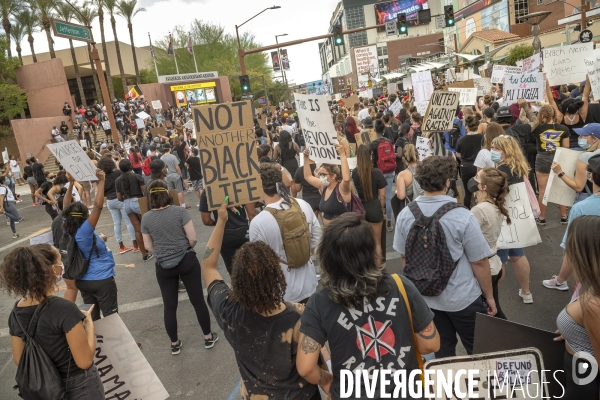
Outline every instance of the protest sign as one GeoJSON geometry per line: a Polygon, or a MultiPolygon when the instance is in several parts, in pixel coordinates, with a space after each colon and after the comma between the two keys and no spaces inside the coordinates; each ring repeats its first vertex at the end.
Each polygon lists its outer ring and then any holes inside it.
{"type": "Polygon", "coordinates": [[[396,94],[397,88],[397,83],[388,83],[387,86],[388,95],[396,94]]]}
{"type": "Polygon", "coordinates": [[[427,110],[429,103],[429,101],[424,101],[426,102],[415,102],[414,105],[421,116],[424,116],[427,110]]]}
{"type": "Polygon", "coordinates": [[[404,91],[405,91],[412,88],[412,81],[410,77],[407,77],[403,78],[403,87],[404,91]]]}
{"type": "Polygon", "coordinates": [[[143,119],[139,118],[138,117],[135,121],[137,126],[137,129],[143,129],[145,128],[145,124],[143,119]]]}
{"type": "Polygon", "coordinates": [[[52,153],[64,168],[70,174],[78,181],[83,181],[96,180],[96,167],[82,148],[75,140],[68,141],[50,144],[46,145],[52,153]]]}
{"type": "Polygon", "coordinates": [[[516,103],[520,99],[524,99],[529,102],[544,101],[545,95],[545,83],[543,73],[535,72],[537,73],[526,73],[518,75],[508,74],[505,75],[504,84],[504,97],[508,104],[516,103]]]}
{"type": "Polygon", "coordinates": [[[219,208],[227,195],[231,205],[236,206],[259,201],[262,197],[262,191],[261,187],[253,119],[252,107],[249,101],[206,105],[192,107],[194,121],[199,150],[199,155],[206,189],[208,207],[211,211],[219,208]]]}
{"type": "Polygon", "coordinates": [[[351,170],[355,169],[357,166],[357,157],[348,157],[347,160],[350,171],[351,170]]]}
{"type": "Polygon", "coordinates": [[[598,60],[598,57],[592,57],[584,59],[589,79],[592,92],[594,99],[600,99],[600,60],[598,60]]]}
{"type": "Polygon", "coordinates": [[[522,68],[513,66],[501,65],[494,65],[492,70],[491,81],[492,84],[503,83],[505,74],[522,74],[522,68]]]}
{"type": "Polygon", "coordinates": [[[48,244],[53,246],[54,244],[52,231],[51,230],[49,231],[33,237],[30,240],[30,245],[32,246],[38,244],[48,244]]]}
{"type": "Polygon", "coordinates": [[[354,106],[354,104],[358,104],[359,102],[359,97],[355,94],[353,94],[353,95],[344,100],[346,107],[350,108],[354,106]]]}
{"type": "Polygon", "coordinates": [[[150,115],[143,111],[141,112],[137,114],[136,114],[138,118],[144,119],[149,118],[150,118],[150,115]]]}
{"type": "MultiPolygon", "coordinates": [[[[551,203],[557,204],[569,207],[573,205],[577,193],[571,188],[551,170],[548,180],[545,193],[542,201],[544,205],[551,203]]],[[[557,148],[554,157],[553,161],[558,163],[565,174],[570,177],[574,177],[579,156],[581,152],[564,148],[557,148]]]]}
{"type": "Polygon", "coordinates": [[[492,87],[491,80],[490,78],[478,78],[473,80],[474,85],[477,89],[477,95],[479,96],[483,96],[489,94],[492,87]]]}
{"type": "Polygon", "coordinates": [[[162,105],[160,100],[154,100],[151,102],[153,109],[157,110],[162,109],[162,105]]]}
{"type": "Polygon", "coordinates": [[[477,98],[477,88],[457,88],[453,87],[448,89],[448,91],[460,93],[459,104],[462,105],[475,105],[477,98]]]}
{"type": "Polygon", "coordinates": [[[372,141],[376,139],[376,134],[373,128],[366,128],[368,129],[363,129],[362,131],[355,135],[356,142],[356,146],[358,147],[363,144],[364,144],[368,146],[372,141]]]}
{"type": "Polygon", "coordinates": [[[323,95],[308,95],[295,93],[294,98],[297,108],[298,117],[303,131],[306,147],[309,151],[309,158],[317,163],[342,164],[336,149],[336,145],[338,144],[337,135],[327,103],[327,96],[323,95]]]}
{"type": "Polygon", "coordinates": [[[550,86],[583,81],[587,72],[586,66],[584,60],[593,50],[593,42],[587,43],[579,43],[568,46],[555,47],[543,49],[543,58],[544,62],[543,69],[549,82],[550,86]]]}
{"type": "Polygon", "coordinates": [[[535,73],[539,72],[539,68],[541,63],[540,53],[537,53],[532,56],[528,58],[522,60],[522,73],[535,73]]]}
{"type": "Polygon", "coordinates": [[[452,83],[447,85],[446,88],[475,88],[473,79],[468,79],[468,80],[452,83]]]}
{"type": "Polygon", "coordinates": [[[169,398],[169,394],[139,348],[136,342],[118,314],[115,313],[94,322],[94,326],[96,341],[96,347],[94,362],[102,379],[106,398],[127,399],[162,400],[169,398]]]}
{"type": "Polygon", "coordinates": [[[423,102],[429,100],[434,90],[430,71],[424,71],[411,74],[411,79],[415,102],[423,102]]]}
{"type": "Polygon", "coordinates": [[[425,116],[422,128],[423,132],[442,132],[449,131],[452,127],[460,97],[460,94],[455,92],[442,91],[438,91],[433,93],[425,116]]]}
{"type": "Polygon", "coordinates": [[[398,98],[389,106],[389,110],[392,111],[394,116],[397,116],[400,112],[402,108],[402,105],[399,99],[398,98]]]}
{"type": "Polygon", "coordinates": [[[535,245],[542,242],[531,207],[525,182],[509,185],[509,193],[505,200],[505,206],[508,211],[511,221],[510,225],[504,220],[502,224],[500,236],[498,238],[497,245],[498,249],[524,248],[535,245]]]}
{"type": "Polygon", "coordinates": [[[383,88],[373,88],[373,97],[376,99],[378,99],[383,96],[383,88]]]}
{"type": "Polygon", "coordinates": [[[445,72],[445,78],[446,82],[455,82],[457,79],[456,75],[455,68],[448,68],[445,72]]]}
{"type": "Polygon", "coordinates": [[[432,154],[432,150],[429,145],[430,141],[428,137],[417,136],[416,147],[417,152],[419,157],[419,161],[423,161],[427,155],[432,154]]]}
{"type": "Polygon", "coordinates": [[[106,131],[111,129],[110,124],[110,122],[108,121],[102,121],[101,124],[103,130],[106,131]]]}
{"type": "Polygon", "coordinates": [[[165,127],[157,127],[156,128],[152,128],[151,127],[150,132],[152,136],[153,137],[166,136],[166,131],[165,127]]]}

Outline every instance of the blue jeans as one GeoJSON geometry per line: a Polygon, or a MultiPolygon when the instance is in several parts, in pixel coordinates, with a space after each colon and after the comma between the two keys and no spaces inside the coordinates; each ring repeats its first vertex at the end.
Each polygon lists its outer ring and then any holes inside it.
{"type": "Polygon", "coordinates": [[[386,190],[386,217],[388,221],[392,221],[393,214],[391,205],[391,201],[393,193],[393,184],[395,176],[395,172],[391,172],[389,173],[384,173],[383,175],[387,183],[386,190]]]}
{"type": "Polygon", "coordinates": [[[115,237],[118,243],[123,242],[121,227],[121,223],[123,219],[125,223],[127,228],[127,229],[132,240],[135,240],[135,232],[130,220],[124,209],[124,203],[119,201],[118,199],[107,200],[107,206],[111,214],[114,223],[114,227],[115,237]]]}
{"type": "Polygon", "coordinates": [[[124,199],[124,209],[127,215],[135,213],[136,214],[141,215],[141,212],[137,198],[132,198],[128,199],[124,199]]]}
{"type": "Polygon", "coordinates": [[[105,399],[104,388],[96,366],[94,363],[90,368],[79,373],[74,376],[70,376],[64,380],[66,391],[64,399],[67,400],[98,400],[105,399]]]}

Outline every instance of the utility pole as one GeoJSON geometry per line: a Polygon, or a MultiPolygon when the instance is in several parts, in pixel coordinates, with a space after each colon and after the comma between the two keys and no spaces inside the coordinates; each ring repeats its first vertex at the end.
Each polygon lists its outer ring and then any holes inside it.
{"type": "Polygon", "coordinates": [[[262,77],[262,81],[263,87],[265,94],[266,104],[267,110],[270,110],[270,106],[268,96],[265,80],[264,76],[260,76],[262,77]]]}

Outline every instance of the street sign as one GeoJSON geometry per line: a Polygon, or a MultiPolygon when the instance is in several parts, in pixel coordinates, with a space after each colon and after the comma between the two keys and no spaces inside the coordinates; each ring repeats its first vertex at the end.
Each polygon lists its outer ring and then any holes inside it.
{"type": "Polygon", "coordinates": [[[245,100],[246,99],[253,99],[254,97],[254,95],[252,94],[245,94],[247,95],[243,95],[242,94],[241,99],[245,100]]]}
{"type": "Polygon", "coordinates": [[[582,43],[586,43],[591,42],[593,38],[593,34],[591,30],[586,29],[582,31],[581,32],[579,36],[579,41],[582,43]]]}
{"type": "Polygon", "coordinates": [[[444,16],[443,15],[439,15],[435,17],[436,29],[442,29],[446,27],[445,22],[444,16]]]}
{"type": "Polygon", "coordinates": [[[93,39],[91,29],[85,26],[75,24],[54,19],[51,19],[51,25],[55,36],[69,39],[82,41],[92,43],[93,39]]]}
{"type": "Polygon", "coordinates": [[[387,21],[386,24],[386,30],[387,36],[393,36],[397,35],[397,25],[395,20],[391,21],[387,21]]]}

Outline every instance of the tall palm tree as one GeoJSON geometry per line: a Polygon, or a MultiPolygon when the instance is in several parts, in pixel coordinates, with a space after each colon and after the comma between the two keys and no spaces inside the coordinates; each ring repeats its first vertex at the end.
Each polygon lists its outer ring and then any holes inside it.
{"type": "Polygon", "coordinates": [[[137,60],[132,28],[132,19],[140,12],[144,12],[147,10],[144,8],[139,8],[135,9],[137,4],[137,0],[121,0],[116,4],[117,10],[117,14],[123,18],[126,19],[128,26],[131,44],[133,58],[135,71],[136,75],[136,82],[138,85],[141,84],[140,75],[137,60]]]}
{"type": "Polygon", "coordinates": [[[33,34],[37,32],[39,24],[40,19],[36,9],[27,8],[23,8],[19,13],[15,15],[15,20],[19,22],[24,28],[25,33],[27,34],[33,61],[35,64],[37,61],[37,57],[34,48],[34,41],[33,34]]]}
{"type": "Polygon", "coordinates": [[[2,25],[5,32],[8,43],[8,57],[11,58],[12,57],[11,42],[11,30],[12,26],[11,22],[9,18],[13,15],[19,12],[22,7],[22,3],[18,0],[0,0],[0,11],[2,18],[2,25]]]}
{"type": "Polygon", "coordinates": [[[38,10],[40,24],[46,33],[47,38],[48,42],[50,55],[51,59],[56,58],[54,47],[54,42],[50,33],[51,25],[50,19],[53,15],[54,8],[57,2],[56,0],[29,0],[31,8],[34,8],[38,10]]]}
{"type": "Polygon", "coordinates": [[[124,94],[128,93],[126,80],[123,65],[121,56],[119,43],[116,28],[116,18],[115,20],[116,4],[117,0],[104,0],[104,3],[107,10],[109,12],[111,25],[112,27],[117,57],[123,89],[124,94]]]}
{"type": "MultiPolygon", "coordinates": [[[[79,69],[72,39],[69,39],[70,48],[76,80],[78,88],[81,104],[87,106],[79,69]]],[[[70,22],[74,17],[74,9],[70,5],[66,3],[60,2],[55,5],[54,9],[56,13],[57,17],[66,22],[70,22]]],[[[76,1],[73,5],[77,6],[76,1]]]]}
{"type": "MultiPolygon", "coordinates": [[[[84,3],[83,7],[79,8],[79,13],[75,13],[75,17],[80,24],[87,26],[92,24],[93,20],[98,17],[98,13],[96,9],[90,7],[90,3],[84,3]]],[[[92,71],[97,98],[102,102],[102,94],[99,83],[97,72],[94,61],[88,56],[90,64],[92,71]]],[[[91,53],[92,49],[90,43],[87,43],[88,55],[91,53]]]]}
{"type": "Polygon", "coordinates": [[[15,42],[17,51],[18,57],[21,61],[21,64],[23,64],[22,54],[21,53],[22,49],[21,46],[21,42],[25,35],[25,26],[20,23],[20,22],[15,20],[11,22],[12,26],[10,31],[10,35],[15,42]]]}
{"type": "Polygon", "coordinates": [[[91,0],[90,2],[96,6],[97,10],[97,14],[99,21],[101,34],[101,38],[103,51],[103,56],[107,83],[109,94],[110,99],[104,99],[106,103],[110,103],[110,100],[115,98],[114,92],[114,88],[113,84],[108,55],[106,44],[104,28],[104,0],[91,0]]]}

